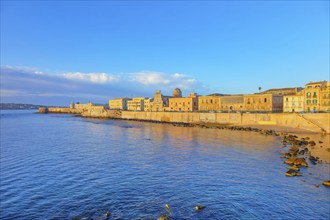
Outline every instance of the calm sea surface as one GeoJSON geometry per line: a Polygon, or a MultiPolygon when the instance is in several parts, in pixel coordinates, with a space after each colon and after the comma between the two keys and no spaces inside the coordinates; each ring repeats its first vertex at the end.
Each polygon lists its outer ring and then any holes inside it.
{"type": "Polygon", "coordinates": [[[319,164],[302,170],[302,177],[285,177],[286,167],[280,157],[281,138],[249,132],[194,128],[185,128],[159,124],[122,121],[84,119],[70,115],[36,114],[32,111],[1,111],[1,182],[0,186],[1,200],[0,219],[70,219],[74,218],[89,219],[100,219],[107,210],[111,212],[111,219],[155,219],[165,212],[164,205],[169,204],[173,210],[172,219],[330,219],[330,189],[323,186],[321,182],[329,178],[330,164],[319,164]],[[193,207],[200,204],[207,207],[197,214],[193,207]]]}

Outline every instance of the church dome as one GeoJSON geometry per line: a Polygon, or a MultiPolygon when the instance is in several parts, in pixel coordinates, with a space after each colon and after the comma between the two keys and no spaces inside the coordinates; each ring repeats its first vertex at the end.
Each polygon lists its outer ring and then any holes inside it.
{"type": "Polygon", "coordinates": [[[182,97],[182,93],[180,89],[179,88],[175,88],[173,91],[172,95],[175,97],[182,97]]]}

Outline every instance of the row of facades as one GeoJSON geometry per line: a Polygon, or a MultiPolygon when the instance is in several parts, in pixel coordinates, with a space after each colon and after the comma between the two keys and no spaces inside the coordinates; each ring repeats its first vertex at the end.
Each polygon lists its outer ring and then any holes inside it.
{"type": "MultiPolygon", "coordinates": [[[[254,94],[234,95],[227,95],[215,94],[204,96],[199,96],[195,93],[188,94],[188,97],[182,97],[182,91],[178,88],[174,89],[172,96],[164,96],[159,90],[155,93],[153,98],[147,98],[143,97],[135,98],[119,98],[108,101],[109,109],[135,111],[179,111],[184,112],[201,111],[232,112],[230,111],[249,112],[330,112],[330,82],[324,81],[307,83],[304,88],[299,87],[293,88],[271,89],[264,92],[254,94]]],[[[90,103],[86,104],[72,104],[69,107],[79,109],[93,109],[102,108],[99,106],[94,106],[90,103]]]]}

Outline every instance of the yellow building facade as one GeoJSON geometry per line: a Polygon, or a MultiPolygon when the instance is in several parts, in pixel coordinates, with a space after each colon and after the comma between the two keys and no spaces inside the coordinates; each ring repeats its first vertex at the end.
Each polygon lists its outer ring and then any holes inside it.
{"type": "Polygon", "coordinates": [[[133,98],[132,100],[128,100],[127,103],[127,110],[132,111],[144,111],[144,102],[145,98],[143,96],[142,98],[138,97],[140,98],[133,98]]]}
{"type": "Polygon", "coordinates": [[[94,105],[90,102],[83,104],[82,104],[78,102],[76,103],[72,103],[70,104],[70,108],[74,109],[85,110],[83,109],[88,109],[92,106],[94,105]]]}
{"type": "Polygon", "coordinates": [[[240,111],[244,110],[244,99],[243,95],[231,95],[229,96],[222,96],[220,99],[220,110],[223,111],[240,111]]]}
{"type": "Polygon", "coordinates": [[[169,107],[166,109],[169,111],[181,111],[188,112],[197,111],[198,109],[198,98],[196,93],[192,93],[187,97],[179,97],[173,98],[175,97],[169,98],[169,107]]]}
{"type": "Polygon", "coordinates": [[[242,110],[249,111],[270,112],[282,112],[283,110],[283,95],[269,94],[251,94],[247,95],[244,95],[244,109],[242,110]]]}
{"type": "Polygon", "coordinates": [[[167,96],[163,96],[160,90],[157,90],[155,94],[154,95],[153,101],[150,102],[150,111],[166,111],[169,105],[169,97],[167,96]]]}
{"type": "Polygon", "coordinates": [[[127,110],[127,101],[131,100],[132,99],[124,98],[116,98],[118,99],[109,100],[109,108],[115,110],[127,110]]]}
{"type": "Polygon", "coordinates": [[[198,110],[201,111],[216,111],[220,110],[220,96],[198,96],[198,110]]]}
{"type": "Polygon", "coordinates": [[[302,94],[292,95],[287,95],[283,96],[283,112],[303,112],[304,110],[304,106],[305,100],[304,102],[304,97],[303,92],[302,94]]]}
{"type": "Polygon", "coordinates": [[[144,111],[151,111],[151,102],[154,100],[150,98],[146,98],[144,101],[144,111]]]}
{"type": "Polygon", "coordinates": [[[326,87],[327,83],[326,81],[320,81],[318,82],[311,82],[305,85],[304,94],[305,100],[304,111],[307,112],[315,112],[320,111],[320,94],[321,88],[322,88],[326,87]]]}
{"type": "Polygon", "coordinates": [[[320,95],[320,111],[326,112],[330,112],[330,82],[328,82],[322,87],[321,88],[319,93],[320,95]]]}

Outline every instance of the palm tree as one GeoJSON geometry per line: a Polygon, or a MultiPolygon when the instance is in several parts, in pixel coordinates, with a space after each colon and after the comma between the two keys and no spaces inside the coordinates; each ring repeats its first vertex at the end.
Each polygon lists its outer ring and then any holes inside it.
{"type": "Polygon", "coordinates": [[[262,88],[263,87],[258,87],[259,92],[260,94],[260,92],[262,88]]]}

